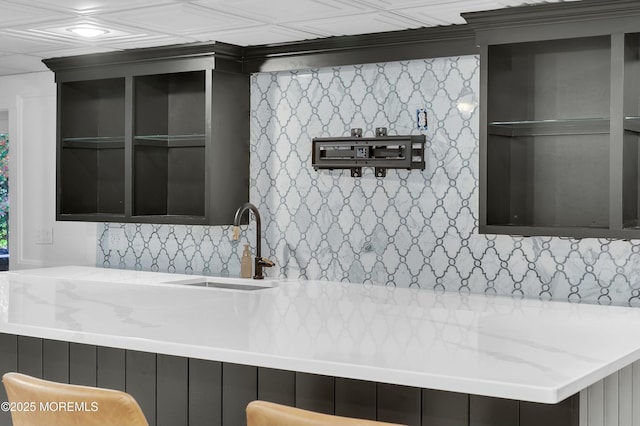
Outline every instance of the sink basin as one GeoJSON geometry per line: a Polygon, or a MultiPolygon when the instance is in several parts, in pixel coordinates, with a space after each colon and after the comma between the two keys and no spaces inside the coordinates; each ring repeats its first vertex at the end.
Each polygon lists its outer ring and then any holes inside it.
{"type": "Polygon", "coordinates": [[[244,284],[237,284],[225,283],[210,281],[200,281],[193,283],[183,283],[186,285],[202,287],[208,287],[230,289],[243,290],[250,291],[259,290],[263,289],[270,288],[270,286],[260,286],[244,284]]]}
{"type": "Polygon", "coordinates": [[[199,287],[226,289],[249,291],[262,290],[272,288],[272,284],[268,282],[254,283],[250,283],[237,280],[221,278],[195,278],[193,279],[166,282],[172,284],[185,285],[199,287]]]}

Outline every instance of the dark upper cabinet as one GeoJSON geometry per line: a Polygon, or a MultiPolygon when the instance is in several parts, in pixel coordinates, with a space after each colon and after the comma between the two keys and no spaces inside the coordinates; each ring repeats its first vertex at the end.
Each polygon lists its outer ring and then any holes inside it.
{"type": "Polygon", "coordinates": [[[125,181],[125,78],[114,78],[104,80],[61,83],[58,87],[59,107],[58,175],[59,187],[65,189],[58,193],[59,213],[66,215],[93,215],[102,217],[108,215],[124,217],[125,181]]]}
{"type": "Polygon", "coordinates": [[[638,36],[640,32],[640,3],[624,0],[609,2],[585,0],[579,2],[555,3],[462,14],[475,29],[480,51],[480,200],[479,229],[480,233],[582,237],[640,238],[640,197],[639,104],[640,66],[638,36]]]}
{"type": "Polygon", "coordinates": [[[145,49],[45,60],[45,64],[55,72],[58,87],[57,220],[231,225],[236,208],[248,200],[249,173],[249,77],[242,72],[241,48],[218,43],[145,49]]]}

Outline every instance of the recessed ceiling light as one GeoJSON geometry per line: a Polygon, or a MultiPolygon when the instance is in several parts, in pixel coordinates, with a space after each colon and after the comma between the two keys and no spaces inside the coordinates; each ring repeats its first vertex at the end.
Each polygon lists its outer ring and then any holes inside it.
{"type": "Polygon", "coordinates": [[[101,36],[109,33],[108,30],[92,27],[74,27],[72,28],[68,28],[67,31],[71,32],[79,36],[87,38],[93,38],[101,36]]]}

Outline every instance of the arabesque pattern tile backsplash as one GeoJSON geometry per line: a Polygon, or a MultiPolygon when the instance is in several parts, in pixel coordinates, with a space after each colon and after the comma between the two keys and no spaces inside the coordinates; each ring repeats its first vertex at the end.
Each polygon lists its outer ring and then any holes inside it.
{"type": "MultiPolygon", "coordinates": [[[[477,55],[273,73],[254,74],[251,79],[251,200],[260,209],[264,226],[263,255],[275,260],[276,267],[266,270],[267,276],[395,285],[573,301],[640,306],[640,250],[640,241],[543,237],[515,237],[478,234],[478,111],[479,67],[477,55]],[[350,128],[361,127],[365,136],[373,136],[376,127],[387,127],[389,134],[417,134],[416,110],[425,107],[428,117],[425,171],[389,170],[385,178],[375,178],[372,169],[364,168],[362,178],[351,178],[349,171],[315,171],[311,165],[311,141],[313,137],[350,135],[350,128]]],[[[240,243],[231,240],[231,226],[219,227],[135,224],[104,224],[97,243],[98,266],[213,275],[239,276],[242,243],[254,244],[253,224],[244,228],[240,243]],[[126,238],[125,251],[109,247],[109,232],[115,228],[123,228],[126,238]]]]}

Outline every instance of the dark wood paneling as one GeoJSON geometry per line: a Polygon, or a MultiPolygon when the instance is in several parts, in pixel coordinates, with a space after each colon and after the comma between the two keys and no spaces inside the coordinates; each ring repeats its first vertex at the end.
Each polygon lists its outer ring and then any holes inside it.
{"type": "Polygon", "coordinates": [[[43,342],[43,379],[64,383],[69,383],[69,343],[61,341],[48,340],[44,339],[43,342]]]}
{"type": "Polygon", "coordinates": [[[377,416],[376,403],[376,384],[372,382],[341,378],[335,378],[335,414],[342,416],[376,420],[377,416]]]}
{"type": "Polygon", "coordinates": [[[208,207],[210,214],[210,224],[224,224],[228,222],[228,218],[234,216],[237,207],[249,201],[249,167],[248,154],[250,150],[249,144],[248,101],[250,97],[250,85],[249,76],[213,71],[210,82],[213,99],[225,99],[224,103],[216,102],[211,103],[211,119],[213,123],[224,123],[224,125],[215,125],[211,127],[211,145],[207,152],[207,157],[209,192],[208,207]],[[236,143],[217,143],[225,140],[236,141],[236,143]],[[236,183],[231,186],[229,182],[236,183]],[[225,199],[224,203],[218,202],[225,199]]]}
{"type": "Polygon", "coordinates": [[[205,116],[205,70],[193,72],[173,74],[169,76],[167,88],[167,118],[168,134],[173,135],[202,134],[205,132],[206,123],[205,116]]]}
{"type": "MultiPolygon", "coordinates": [[[[17,357],[18,349],[18,341],[17,337],[18,336],[0,333],[0,376],[8,372],[15,372],[18,368],[18,361],[17,357]]],[[[12,423],[10,413],[0,410],[0,426],[12,426],[12,423]]],[[[4,387],[0,385],[0,402],[8,401],[4,387]]]]}
{"type": "Polygon", "coordinates": [[[189,359],[189,426],[220,426],[222,423],[222,363],[218,362],[195,359],[189,359]]]}
{"type": "MultiPolygon", "coordinates": [[[[19,336],[0,334],[0,373],[16,371],[65,383],[65,377],[71,377],[72,383],[97,381],[98,386],[128,391],[138,401],[150,425],[219,426],[236,426],[245,424],[245,407],[251,400],[260,399],[314,411],[351,417],[384,421],[416,426],[579,426],[579,394],[554,405],[534,403],[346,379],[319,375],[193,359],[19,336]]],[[[0,412],[0,426],[11,426],[10,415],[0,412]]],[[[6,395],[2,387],[0,397],[6,401],[6,395]]]]}
{"type": "Polygon", "coordinates": [[[519,412],[518,401],[512,400],[472,395],[470,397],[470,406],[469,408],[470,416],[469,426],[519,426],[519,412]]]}
{"type": "Polygon", "coordinates": [[[162,147],[140,146],[134,146],[134,192],[135,198],[134,207],[134,215],[163,215],[167,214],[167,187],[168,169],[167,167],[168,155],[167,149],[162,147]]]}
{"type": "Polygon", "coordinates": [[[125,391],[126,387],[126,351],[122,349],[103,347],[97,347],[97,386],[100,387],[125,391]]]}
{"type": "Polygon", "coordinates": [[[222,426],[237,426],[246,423],[246,405],[253,400],[257,399],[257,367],[226,363],[223,364],[222,385],[222,426]]]}
{"type": "Polygon", "coordinates": [[[18,372],[40,378],[42,378],[43,371],[42,370],[43,366],[42,357],[42,339],[23,336],[18,336],[18,345],[17,358],[18,362],[17,366],[18,372]]]}
{"type": "Polygon", "coordinates": [[[188,425],[188,399],[189,395],[188,376],[188,358],[157,354],[157,426],[163,426],[188,425]]]}
{"type": "Polygon", "coordinates": [[[411,426],[421,426],[421,390],[417,388],[396,385],[377,383],[377,419],[381,421],[404,424],[411,426]]]}
{"type": "Polygon", "coordinates": [[[63,148],[60,153],[61,161],[59,171],[62,188],[63,189],[60,195],[61,204],[60,209],[60,214],[93,213],[97,212],[97,150],[69,148],[63,148]]]}
{"type": "Polygon", "coordinates": [[[130,393],[137,401],[145,415],[150,426],[156,426],[156,354],[136,351],[127,350],[126,353],[126,392],[130,393]]]}
{"type": "Polygon", "coordinates": [[[96,386],[97,382],[97,353],[96,346],[76,343],[70,343],[69,350],[69,382],[75,384],[90,386],[96,386]]]}
{"type": "Polygon", "coordinates": [[[97,151],[97,189],[97,212],[108,214],[124,214],[124,209],[125,185],[124,181],[125,171],[125,160],[124,149],[102,149],[97,151]]]}
{"type": "Polygon", "coordinates": [[[335,402],[335,381],[334,377],[296,372],[296,384],[295,393],[296,407],[313,411],[330,414],[334,414],[335,410],[334,400],[335,402]]]}
{"type": "Polygon", "coordinates": [[[520,401],[520,426],[537,426],[541,425],[548,426],[579,426],[579,395],[575,395],[557,404],[543,404],[520,401]]]}
{"type": "Polygon", "coordinates": [[[258,399],[295,407],[295,372],[283,370],[264,368],[258,368],[258,399]]]}
{"type": "Polygon", "coordinates": [[[422,424],[428,426],[428,425],[449,426],[467,426],[469,423],[469,395],[465,394],[439,391],[427,389],[422,389],[422,424]]]}
{"type": "Polygon", "coordinates": [[[180,215],[205,216],[205,201],[203,195],[206,191],[205,184],[206,157],[204,147],[177,147],[168,149],[167,156],[168,167],[167,172],[167,213],[170,215],[180,215]]]}

